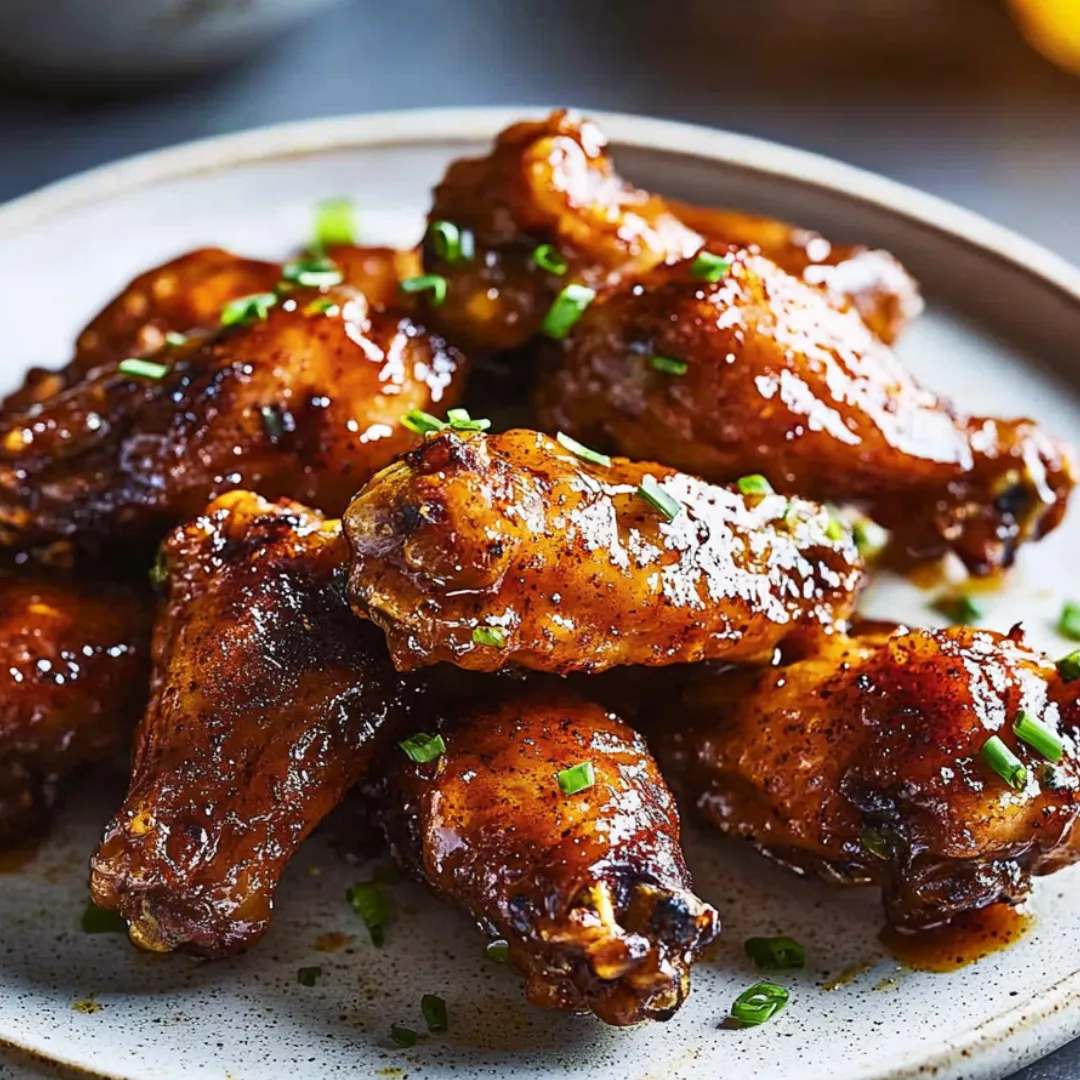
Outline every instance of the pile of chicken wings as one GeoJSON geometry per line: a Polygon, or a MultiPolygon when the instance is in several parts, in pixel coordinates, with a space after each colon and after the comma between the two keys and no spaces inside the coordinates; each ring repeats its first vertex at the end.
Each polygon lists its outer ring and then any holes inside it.
{"type": "Polygon", "coordinates": [[[692,890],[670,783],[687,808],[798,872],[881,887],[888,921],[905,931],[944,925],[959,914],[1025,897],[1033,877],[1071,862],[1080,803],[1080,653],[1055,662],[1029,648],[1022,632],[862,625],[852,618],[866,576],[868,519],[889,531],[883,558],[904,566],[952,555],[977,577],[995,573],[1061,521],[1078,470],[1070,449],[1030,420],[967,415],[908,375],[890,346],[921,306],[916,284],[893,257],[764,218],[676,203],[620,178],[594,125],[565,112],[503,131],[486,157],[454,162],[436,189],[421,248],[406,253],[337,241],[282,265],[199,249],[139,276],[80,333],[72,361],[60,371],[33,370],[0,409],[0,841],[16,842],[46,819],[72,774],[133,744],[130,786],[90,862],[94,902],[121,914],[138,948],[222,957],[254,945],[269,927],[281,873],[305,838],[352,789],[364,799],[398,863],[506,946],[531,1002],[624,1024],[671,1017],[688,994],[690,963],[721,929],[719,913],[692,890]]]}

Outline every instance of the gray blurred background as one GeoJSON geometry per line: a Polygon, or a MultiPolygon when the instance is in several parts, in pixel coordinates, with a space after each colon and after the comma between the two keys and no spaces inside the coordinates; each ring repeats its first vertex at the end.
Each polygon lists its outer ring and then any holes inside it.
{"type": "MultiPolygon", "coordinates": [[[[105,26],[136,32],[135,19],[161,0],[105,0],[50,0],[48,24],[31,19],[43,0],[0,0],[0,201],[115,158],[195,138],[279,121],[368,110],[465,104],[575,105],[680,119],[745,132],[835,156],[925,189],[997,219],[1080,263],[1080,77],[1053,65],[1025,43],[1001,0],[396,0],[386,6],[355,0],[316,11],[239,60],[221,61],[195,75],[205,36],[180,57],[169,55],[173,39],[227,17],[239,31],[255,30],[260,0],[181,0],[185,22],[147,42],[126,41],[116,57],[96,60],[85,44],[105,26]],[[80,63],[69,62],[43,34],[65,24],[64,10],[89,20],[72,34],[80,63]],[[188,70],[166,78],[169,65],[188,70]]],[[[1019,1074],[1025,1080],[1068,1080],[1080,1076],[1080,1043],[1019,1074]]],[[[9,1057],[0,1049],[0,1077],[59,1076],[59,1072],[9,1057]]],[[[1071,6],[1080,23],[1080,0],[1061,0],[1071,6]]]]}

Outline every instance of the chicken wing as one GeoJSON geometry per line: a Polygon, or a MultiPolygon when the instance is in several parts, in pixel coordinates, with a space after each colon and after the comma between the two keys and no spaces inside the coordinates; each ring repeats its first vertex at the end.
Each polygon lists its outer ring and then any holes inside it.
{"type": "Polygon", "coordinates": [[[403,710],[408,692],[391,668],[378,634],[352,615],[342,593],[347,552],[339,524],[292,502],[270,503],[248,492],[232,492],[213,503],[196,520],[174,531],[165,543],[166,597],[155,628],[152,702],[137,732],[131,787],[92,861],[92,895],[100,906],[121,911],[134,943],[153,952],[183,948],[209,957],[228,954],[257,941],[269,925],[277,881],[299,844],[368,767],[383,735],[403,710]]]}
{"type": "Polygon", "coordinates": [[[859,246],[834,244],[816,232],[762,216],[669,202],[670,209],[685,223],[704,237],[709,251],[729,255],[740,249],[752,249],[808,284],[825,290],[841,306],[852,305],[868,327],[882,340],[890,344],[924,308],[917,283],[895,257],[886,251],[859,246]]]}
{"type": "Polygon", "coordinates": [[[628,184],[616,172],[598,128],[563,110],[543,121],[517,123],[499,135],[489,157],[454,162],[437,188],[429,221],[447,223],[472,235],[474,252],[450,250],[430,231],[424,247],[424,268],[448,279],[447,297],[431,315],[452,339],[484,349],[504,350],[519,347],[536,334],[555,297],[568,281],[598,290],[640,278],[650,270],[691,257],[705,246],[723,252],[733,245],[754,245],[806,279],[851,302],[883,336],[891,337],[921,308],[916,285],[888,253],[832,246],[821,237],[771,220],[670,202],[628,184]]]}
{"type": "Polygon", "coordinates": [[[59,782],[67,775],[120,749],[134,726],[147,698],[151,609],[148,596],[127,586],[85,582],[59,573],[25,572],[0,576],[0,845],[22,839],[40,824],[57,797],[59,782]]]}
{"type": "Polygon", "coordinates": [[[589,307],[565,341],[548,343],[536,396],[540,426],[631,457],[653,458],[720,483],[751,472],[765,474],[779,489],[817,499],[860,502],[915,559],[937,558],[951,548],[977,574],[1011,564],[1017,545],[1047,533],[1060,522],[1077,473],[1071,451],[1028,420],[1009,421],[959,414],[949,403],[920,387],[856,316],[761,257],[742,252],[721,281],[706,282],[687,265],[664,273],[643,289],[624,288],[589,307]]]}
{"type": "Polygon", "coordinates": [[[105,363],[73,385],[26,411],[0,417],[0,522],[9,543],[25,544],[67,538],[84,547],[153,545],[170,526],[197,513],[213,495],[243,484],[269,497],[294,497],[339,514],[354,491],[375,471],[418,440],[400,421],[409,410],[453,405],[462,387],[463,359],[457,351],[401,313],[374,308],[352,287],[340,285],[321,290],[299,287],[281,295],[269,294],[210,338],[197,337],[155,355],[148,369],[105,363]]]}
{"type": "Polygon", "coordinates": [[[523,430],[492,436],[447,429],[378,474],[358,495],[345,513],[345,531],[354,555],[348,590],[354,609],[386,630],[392,657],[400,670],[443,661],[486,672],[510,665],[555,672],[598,671],[617,665],[663,665],[712,658],[750,660],[767,657],[782,640],[797,631],[844,617],[852,607],[861,577],[860,561],[849,535],[814,503],[772,495],[759,497],[709,485],[656,464],[584,459],[546,435],[523,430]]]}
{"type": "Polygon", "coordinates": [[[446,748],[436,760],[417,765],[398,748],[387,756],[381,800],[386,828],[397,859],[442,896],[465,909],[488,935],[507,941],[511,961],[526,978],[526,995],[535,1006],[592,1012],[611,1025],[671,1017],[689,992],[689,962],[720,930],[715,910],[694,895],[679,843],[679,822],[674,803],[641,737],[598,706],[564,692],[560,695],[506,694],[468,710],[440,730],[446,748]]]}
{"type": "Polygon", "coordinates": [[[682,702],[685,730],[659,733],[658,744],[666,775],[678,777],[698,809],[722,831],[747,838],[763,852],[801,872],[814,871],[830,880],[881,885],[889,921],[903,929],[921,929],[948,922],[953,916],[1001,901],[1019,902],[1030,888],[1030,876],[1054,871],[1080,854],[1071,833],[1080,805],[1080,770],[1076,737],[1080,680],[1068,684],[1053,664],[1027,646],[1019,628],[1007,636],[956,626],[946,630],[897,630],[854,639],[839,635],[826,638],[818,651],[790,665],[752,674],[709,676],[689,683],[682,702]],[[1018,737],[1015,727],[1021,717],[1048,732],[1059,748],[1059,761],[1018,737]]]}

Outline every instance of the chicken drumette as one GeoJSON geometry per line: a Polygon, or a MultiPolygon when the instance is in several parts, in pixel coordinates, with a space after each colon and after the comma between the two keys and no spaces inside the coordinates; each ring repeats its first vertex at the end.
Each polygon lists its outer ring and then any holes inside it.
{"type": "Polygon", "coordinates": [[[833,881],[881,885],[890,922],[902,929],[921,929],[948,922],[953,916],[1001,901],[1019,902],[1029,890],[1031,875],[1052,872],[1078,856],[1072,828],[1080,808],[1080,759],[1076,740],[1080,693],[1080,658],[1057,667],[1027,646],[1019,629],[1006,636],[988,631],[957,627],[945,630],[884,631],[854,638],[832,634],[801,660],[757,673],[705,675],[689,680],[681,706],[686,728],[656,734],[662,762],[704,815],[726,833],[749,838],[758,849],[801,872],[816,872],[833,881]],[[1035,726],[1051,737],[1040,742],[1035,726]]]}
{"type": "Polygon", "coordinates": [[[440,895],[464,908],[488,935],[507,941],[511,961],[525,977],[528,1000],[541,1007],[588,1011],[616,1026],[672,1016],[689,990],[689,963],[719,929],[715,910],[694,896],[679,844],[679,822],[674,803],[641,737],[598,706],[567,693],[512,692],[492,681],[486,702],[469,706],[439,729],[446,748],[434,760],[418,765],[396,747],[379,770],[381,811],[396,857],[440,895]]]}
{"type": "Polygon", "coordinates": [[[279,875],[304,838],[368,768],[381,738],[405,711],[411,692],[392,670],[379,634],[352,615],[343,593],[347,549],[338,523],[294,503],[270,503],[248,492],[233,492],[217,500],[192,522],[174,531],[165,543],[166,596],[155,628],[151,703],[136,733],[132,781],[124,806],[116,813],[92,862],[92,891],[97,904],[121,911],[136,945],[156,952],[181,948],[209,956],[225,955],[257,941],[268,927],[279,875]]]}
{"type": "Polygon", "coordinates": [[[749,473],[764,473],[778,489],[816,499],[858,503],[895,534],[912,558],[935,558],[952,549],[977,574],[1010,564],[1019,543],[1044,535],[1060,522],[1077,473],[1071,451],[1031,421],[968,417],[916,383],[857,315],[758,256],[742,253],[719,281],[704,280],[689,263],[653,276],[645,288],[621,288],[590,306],[564,341],[546,344],[536,395],[540,425],[547,430],[561,430],[597,448],[667,463],[719,483],[749,473]]]}
{"type": "Polygon", "coordinates": [[[87,582],[67,573],[42,571],[0,574],[0,846],[27,838],[56,800],[59,782],[72,771],[121,751],[146,701],[149,660],[150,603],[140,590],[126,586],[87,582]]]}
{"type": "Polygon", "coordinates": [[[756,496],[710,485],[659,465],[586,459],[545,435],[521,429],[494,436],[449,430],[427,438],[424,444],[378,474],[351,503],[343,521],[354,557],[349,586],[354,609],[386,630],[393,660],[401,670],[442,661],[487,672],[511,665],[555,672],[598,671],[617,665],[664,665],[712,658],[757,661],[794,633],[846,617],[861,581],[861,565],[850,535],[815,504],[776,495],[756,496]]]}
{"type": "Polygon", "coordinates": [[[679,262],[705,249],[726,253],[734,246],[756,246],[808,280],[855,304],[881,334],[892,337],[919,308],[917,289],[902,267],[888,254],[859,248],[832,248],[824,239],[772,220],[672,203],[628,184],[616,172],[597,127],[561,110],[544,121],[516,123],[498,136],[490,156],[453,162],[437,189],[429,220],[469,232],[474,250],[449,249],[430,231],[424,250],[424,268],[448,279],[447,299],[431,314],[452,338],[483,349],[506,350],[522,345],[537,332],[556,295],[568,282],[598,290],[638,279],[654,268],[679,262]]]}

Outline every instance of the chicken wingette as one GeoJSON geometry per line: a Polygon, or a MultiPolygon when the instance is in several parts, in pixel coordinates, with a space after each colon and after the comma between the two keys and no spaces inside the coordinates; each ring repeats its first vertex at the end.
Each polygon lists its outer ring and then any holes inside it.
{"type": "Polygon", "coordinates": [[[541,1007],[592,1012],[609,1024],[621,1025],[670,1017],[689,993],[689,963],[720,929],[715,910],[694,895],[679,843],[679,821],[674,802],[641,737],[600,707],[568,693],[510,692],[495,679],[489,700],[465,708],[439,727],[418,736],[428,749],[437,736],[443,743],[416,756],[431,759],[418,763],[396,746],[379,769],[379,805],[396,858],[443,897],[467,911],[492,938],[506,940],[511,961],[525,977],[527,999],[541,1007]]]}
{"type": "Polygon", "coordinates": [[[878,332],[891,338],[919,308],[917,288],[901,266],[887,253],[839,247],[769,219],[686,206],[634,187],[617,174],[599,129],[571,113],[559,110],[543,121],[516,123],[498,136],[488,157],[454,161],[436,189],[424,251],[424,269],[446,279],[446,294],[430,314],[452,339],[484,350],[506,350],[521,346],[539,332],[555,299],[566,285],[601,290],[640,279],[653,269],[685,260],[704,250],[726,254],[732,246],[755,246],[863,313],[878,332]],[[467,242],[447,242],[447,228],[452,238],[467,234],[467,242]]]}
{"type": "Polygon", "coordinates": [[[0,573],[0,845],[21,842],[44,822],[66,775],[122,751],[148,697],[151,604],[148,591],[118,584],[84,581],[73,574],[41,568],[0,573]]]}
{"type": "Polygon", "coordinates": [[[92,861],[92,892],[98,905],[120,911],[137,946],[154,951],[186,950],[213,958],[256,943],[269,926],[279,876],[302,841],[368,768],[381,740],[403,712],[409,693],[392,670],[378,633],[352,615],[342,591],[347,550],[338,523],[293,502],[270,503],[246,491],[222,496],[192,522],[174,531],[164,545],[165,595],[154,632],[152,701],[136,733],[131,786],[92,861]]]}
{"type": "Polygon", "coordinates": [[[1028,892],[1032,875],[1050,873],[1080,855],[1073,829],[1080,807],[1080,753],[1076,739],[1080,713],[1080,653],[1057,666],[1029,647],[1018,629],[1007,635],[956,626],[945,630],[898,630],[851,638],[835,633],[800,660],[759,672],[690,677],[680,705],[681,729],[658,731],[656,742],[667,776],[675,778],[701,813],[727,834],[748,838],[758,849],[800,872],[816,872],[829,880],[880,885],[891,924],[909,930],[929,928],[1000,901],[1019,902],[1028,892]]]}
{"type": "Polygon", "coordinates": [[[850,534],[820,507],[804,500],[716,487],[659,465],[602,459],[533,431],[517,430],[498,435],[445,429],[380,473],[358,494],[345,513],[344,526],[354,556],[348,587],[355,611],[385,629],[395,665],[402,670],[446,660],[467,669],[493,671],[509,665],[553,672],[595,672],[619,665],[664,665],[708,659],[759,661],[791,635],[847,617],[861,583],[861,563],[850,534]]]}
{"type": "Polygon", "coordinates": [[[716,281],[701,277],[692,263],[663,271],[642,288],[621,288],[590,305],[563,341],[546,343],[536,391],[538,421],[545,430],[564,432],[601,450],[663,462],[719,483],[750,473],[763,473],[778,490],[820,500],[857,503],[893,533],[909,559],[936,559],[951,549],[977,574],[1010,565],[1019,544],[1042,536],[1060,523],[1078,472],[1071,450],[1031,421],[966,416],[916,382],[856,315],[756,254],[735,255],[716,281]]]}

